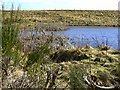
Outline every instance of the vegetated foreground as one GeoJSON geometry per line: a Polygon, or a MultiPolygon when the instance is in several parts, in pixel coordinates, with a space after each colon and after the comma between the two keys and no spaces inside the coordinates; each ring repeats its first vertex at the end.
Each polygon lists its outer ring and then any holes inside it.
{"type": "MultiPolygon", "coordinates": [[[[99,45],[99,47],[93,48],[87,44],[85,48],[80,46],[76,47],[70,42],[68,38],[60,36],[61,35],[55,36],[53,34],[47,35],[45,31],[41,31],[41,35],[36,36],[32,36],[28,38],[18,36],[19,30],[21,26],[20,27],[18,23],[17,25],[17,20],[19,24],[20,22],[17,14],[10,12],[10,18],[3,17],[2,36],[2,52],[0,52],[2,56],[2,87],[0,88],[29,88],[54,89],[62,88],[67,89],[83,89],[87,88],[89,90],[108,89],[115,90],[119,89],[120,85],[120,52],[119,50],[115,50],[110,47],[106,45],[103,46],[99,45]]],[[[57,11],[58,12],[68,12],[66,11],[57,11]]],[[[68,11],[69,13],[74,11],[68,11]]],[[[23,22],[20,23],[23,25],[23,22]]],[[[51,12],[55,12],[55,11],[51,11],[51,12]]],[[[5,13],[3,13],[4,17],[5,13]]],[[[46,12],[48,11],[43,11],[46,12]]]]}
{"type": "Polygon", "coordinates": [[[95,48],[90,47],[92,46],[86,45],[86,47],[78,47],[76,48],[69,42],[63,37],[43,34],[39,39],[37,38],[25,39],[26,42],[29,41],[29,45],[26,45],[26,43],[23,43],[21,48],[17,50],[15,47],[12,47],[11,51],[9,51],[13,53],[11,55],[6,57],[6,54],[3,58],[3,88],[32,88],[61,88],[67,89],[67,88],[71,89],[88,88],[96,88],[95,84],[96,85],[107,87],[115,86],[113,87],[117,88],[120,84],[120,68],[119,70],[120,64],[120,57],[119,59],[120,52],[109,47],[110,46],[106,46],[95,48]],[[92,86],[92,82],[90,81],[91,82],[91,86],[89,86],[89,83],[85,83],[84,79],[84,75],[88,77],[88,80],[90,80],[94,81],[95,85],[92,86]],[[33,39],[34,41],[34,47],[30,45],[33,43],[33,39]],[[66,47],[66,44],[70,45],[68,46],[70,47],[66,47]]]}
{"type": "MultiPolygon", "coordinates": [[[[28,10],[22,10],[24,11],[21,10],[19,14],[20,14],[21,19],[17,20],[20,22],[22,22],[22,27],[31,26],[35,25],[37,23],[55,23],[53,24],[59,23],[63,25],[74,26],[118,26],[118,11],[109,11],[105,10],[102,11],[98,10],[100,11],[95,10],[97,11],[81,10],[30,10],[26,11],[28,10]]],[[[8,13],[9,15],[10,11],[9,11],[3,11],[6,12],[6,18],[8,13]]],[[[7,18],[6,19],[7,21],[7,18]]]]}

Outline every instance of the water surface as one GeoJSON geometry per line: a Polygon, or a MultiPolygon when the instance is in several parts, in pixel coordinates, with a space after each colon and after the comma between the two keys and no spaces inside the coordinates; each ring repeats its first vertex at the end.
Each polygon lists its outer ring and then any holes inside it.
{"type": "Polygon", "coordinates": [[[91,46],[96,47],[97,42],[97,40],[99,44],[104,44],[102,45],[106,44],[116,49],[118,48],[118,27],[100,27],[84,26],[70,26],[68,30],[64,31],[54,32],[54,34],[60,34],[64,36],[66,36],[72,39],[77,45],[79,44],[83,46],[87,45],[85,44],[90,44],[91,46]]]}
{"type": "MultiPolygon", "coordinates": [[[[76,46],[80,45],[82,46],[86,46],[84,45],[89,44],[93,47],[95,47],[99,45],[103,45],[107,44],[108,45],[115,49],[118,49],[118,29],[119,31],[118,27],[103,27],[99,26],[101,27],[98,26],[94,27],[96,26],[92,27],[94,26],[70,26],[69,29],[68,29],[64,31],[53,31],[53,34],[56,35],[61,34],[63,36],[70,38],[70,39],[74,44],[76,46]]],[[[41,33],[42,32],[28,31],[24,31],[23,35],[21,36],[27,37],[25,36],[34,35],[40,35],[41,33]]],[[[48,35],[51,32],[47,32],[48,35]]]]}

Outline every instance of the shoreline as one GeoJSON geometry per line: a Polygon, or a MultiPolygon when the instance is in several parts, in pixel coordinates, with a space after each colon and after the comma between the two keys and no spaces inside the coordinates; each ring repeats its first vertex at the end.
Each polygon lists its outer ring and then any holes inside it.
{"type": "Polygon", "coordinates": [[[88,26],[93,27],[120,27],[119,25],[68,25],[68,27],[71,26],[81,26],[79,27],[83,26],[87,26],[90,27],[88,26]]]}

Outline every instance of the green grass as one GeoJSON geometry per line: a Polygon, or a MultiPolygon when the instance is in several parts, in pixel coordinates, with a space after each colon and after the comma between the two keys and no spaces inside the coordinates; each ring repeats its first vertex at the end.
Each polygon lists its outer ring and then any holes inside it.
{"type": "Polygon", "coordinates": [[[82,77],[83,75],[87,73],[87,69],[85,69],[85,67],[81,64],[77,66],[70,67],[69,78],[70,78],[70,82],[69,85],[70,83],[70,88],[73,89],[82,89],[82,90],[86,88],[88,86],[86,86],[82,77]]]}
{"type": "MultiPolygon", "coordinates": [[[[2,26],[2,56],[4,57],[8,57],[13,59],[14,61],[15,59],[15,63],[18,63],[19,59],[21,59],[17,57],[19,57],[19,52],[21,47],[20,46],[20,42],[18,38],[19,26],[19,24],[13,22],[17,21],[19,16],[18,17],[19,13],[19,10],[15,12],[13,11],[12,10],[10,14],[9,15],[9,19],[8,19],[6,24],[5,19],[5,13],[4,12],[6,11],[2,10],[2,15],[3,19],[2,26]],[[16,61],[17,59],[18,61],[16,61]]],[[[13,9],[13,6],[12,7],[13,9]]]]}

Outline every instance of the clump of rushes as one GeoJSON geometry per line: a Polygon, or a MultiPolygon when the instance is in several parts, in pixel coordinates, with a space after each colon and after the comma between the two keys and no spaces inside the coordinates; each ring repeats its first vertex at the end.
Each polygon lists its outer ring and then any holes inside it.
{"type": "MultiPolygon", "coordinates": [[[[22,60],[23,59],[21,50],[21,46],[18,36],[20,23],[18,24],[20,16],[19,18],[19,6],[17,10],[14,10],[14,6],[12,4],[11,11],[8,11],[9,13],[6,17],[6,13],[7,11],[5,10],[4,9],[4,5],[2,5],[2,72],[3,70],[2,75],[2,79],[3,85],[1,85],[5,88],[9,88],[9,84],[10,85],[13,85],[8,82],[9,81],[15,82],[14,81],[16,77],[13,76],[14,69],[15,70],[19,65],[20,60],[22,60]],[[11,77],[13,78],[8,78],[11,77]],[[12,71],[13,69],[13,73],[12,71]]],[[[17,76],[16,74],[18,73],[15,73],[15,76],[17,76]]],[[[14,87],[15,86],[10,86],[10,87],[14,87]]]]}
{"type": "Polygon", "coordinates": [[[13,65],[18,65],[20,60],[22,59],[21,50],[21,46],[20,42],[18,38],[19,26],[19,24],[15,23],[18,21],[19,17],[19,6],[18,9],[14,12],[13,8],[14,8],[12,4],[12,9],[9,14],[8,18],[6,20],[6,10],[4,10],[4,4],[2,7],[2,15],[3,19],[2,24],[2,68],[5,72],[6,70],[6,75],[7,73],[7,69],[11,61],[15,64],[13,65]]]}
{"type": "MultiPolygon", "coordinates": [[[[3,19],[2,26],[2,67],[3,75],[2,79],[3,83],[7,83],[6,84],[2,86],[4,86],[4,88],[10,88],[8,87],[10,84],[11,88],[19,88],[14,84],[12,84],[6,81],[18,82],[20,84],[22,83],[18,81],[20,80],[18,79],[23,80],[23,82],[29,87],[31,87],[29,82],[24,82],[24,80],[25,76],[23,74],[22,77],[19,77],[19,74],[20,73],[14,73],[16,77],[12,77],[13,75],[14,70],[18,69],[17,68],[21,70],[20,72],[24,72],[20,65],[21,61],[24,61],[24,63],[27,58],[27,61],[28,59],[26,67],[30,67],[27,74],[25,75],[28,75],[26,80],[30,80],[32,77],[33,74],[34,76],[38,71],[39,75],[43,75],[44,72],[43,71],[41,68],[37,71],[37,68],[48,61],[45,60],[49,57],[46,56],[49,54],[50,50],[49,46],[49,42],[47,42],[44,44],[40,46],[39,46],[33,50],[28,54],[25,54],[22,50],[22,45],[18,35],[20,27],[20,22],[18,25],[19,19],[20,21],[19,12],[19,6],[17,10],[14,10],[13,4],[12,6],[12,10],[7,12],[9,12],[9,15],[6,16],[6,10],[4,10],[4,4],[2,7],[2,15],[3,19]],[[11,77],[11,79],[7,78],[10,77],[11,77]],[[18,76],[16,75],[17,74],[18,74],[18,76]],[[31,73],[32,75],[30,75],[31,73]],[[17,79],[15,78],[17,77],[17,79]]],[[[34,83],[36,82],[36,83],[40,82],[33,81],[34,85],[32,86],[38,86],[34,83]]],[[[20,88],[25,88],[21,86],[20,88]]],[[[25,66],[24,64],[23,66],[25,66]]],[[[41,76],[40,78],[42,78],[41,76]]]]}

